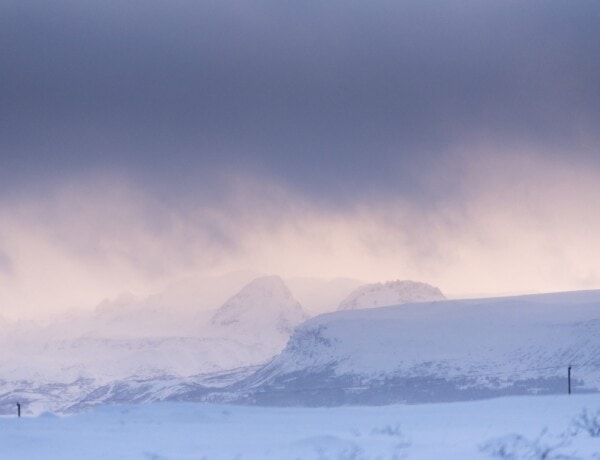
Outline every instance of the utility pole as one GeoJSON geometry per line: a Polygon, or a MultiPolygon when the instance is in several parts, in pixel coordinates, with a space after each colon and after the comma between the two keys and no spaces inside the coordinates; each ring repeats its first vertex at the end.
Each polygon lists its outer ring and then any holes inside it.
{"type": "Polygon", "coordinates": [[[571,394],[571,370],[572,368],[570,364],[568,367],[568,394],[571,394]]]}
{"type": "Polygon", "coordinates": [[[18,401],[16,404],[17,406],[17,410],[18,418],[22,417],[21,416],[21,405],[18,401]]]}

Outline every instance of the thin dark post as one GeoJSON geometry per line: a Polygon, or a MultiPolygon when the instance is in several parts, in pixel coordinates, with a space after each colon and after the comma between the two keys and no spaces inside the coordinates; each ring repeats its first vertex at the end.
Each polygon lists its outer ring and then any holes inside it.
{"type": "Polygon", "coordinates": [[[21,416],[21,404],[18,402],[16,403],[17,407],[17,412],[19,419],[21,416]]]}
{"type": "Polygon", "coordinates": [[[571,394],[571,366],[568,366],[568,394],[571,394]]]}

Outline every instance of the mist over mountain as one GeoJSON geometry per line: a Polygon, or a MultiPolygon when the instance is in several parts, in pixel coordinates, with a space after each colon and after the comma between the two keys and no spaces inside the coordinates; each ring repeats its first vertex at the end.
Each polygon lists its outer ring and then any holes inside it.
{"type": "MultiPolygon", "coordinates": [[[[240,271],[220,276],[184,279],[151,296],[141,297],[126,292],[115,299],[102,301],[94,310],[75,310],[38,321],[0,321],[0,345],[4,352],[0,357],[0,389],[5,391],[4,397],[9,399],[16,389],[27,390],[31,399],[47,399],[50,384],[58,401],[69,395],[81,395],[113,382],[133,379],[169,382],[173,379],[194,379],[194,383],[207,380],[193,376],[217,373],[218,377],[208,381],[230,381],[219,373],[264,364],[283,349],[295,328],[310,316],[294,296],[282,278],[275,276],[266,277],[251,271],[240,271]]],[[[333,280],[305,279],[296,284],[312,304],[332,311],[337,304],[358,282],[333,280]]],[[[237,379],[245,373],[235,372],[237,379]]]]}
{"type": "Polygon", "coordinates": [[[299,301],[310,316],[313,316],[335,310],[342,299],[346,298],[352,291],[365,284],[364,281],[350,278],[344,278],[324,279],[307,277],[285,278],[285,282],[294,296],[299,301]]]}

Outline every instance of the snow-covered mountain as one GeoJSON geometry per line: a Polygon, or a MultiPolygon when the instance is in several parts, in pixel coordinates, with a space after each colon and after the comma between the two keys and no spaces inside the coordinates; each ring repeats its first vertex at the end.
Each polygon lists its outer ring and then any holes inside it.
{"type": "Polygon", "coordinates": [[[406,280],[399,280],[382,283],[377,283],[364,285],[358,288],[348,295],[339,305],[339,310],[350,310],[366,308],[370,308],[409,303],[437,301],[438,300],[446,300],[439,288],[438,288],[425,283],[406,280]]]}
{"type": "Polygon", "coordinates": [[[272,343],[274,347],[283,347],[291,335],[295,327],[307,319],[307,315],[298,301],[294,298],[282,279],[276,276],[258,278],[247,285],[239,292],[222,305],[212,318],[212,323],[215,327],[216,334],[231,337],[236,337],[240,340],[248,340],[272,343]]]}
{"type": "MultiPolygon", "coordinates": [[[[110,388],[106,396],[116,390],[122,398],[125,385],[118,385],[114,382],[181,381],[210,373],[222,372],[264,364],[283,349],[295,327],[308,317],[279,277],[262,277],[250,282],[215,311],[194,308],[194,300],[173,290],[144,299],[124,295],[114,301],[104,302],[91,313],[74,312],[62,315],[45,324],[23,323],[0,333],[0,401],[18,397],[23,402],[50,399],[53,408],[73,402],[74,395],[81,398],[99,388],[110,388]],[[61,400],[60,394],[69,395],[67,400],[61,400]],[[43,394],[50,390],[58,394],[43,394]],[[178,297],[183,304],[174,302],[178,297]]],[[[191,388],[188,382],[180,388],[191,388]]],[[[145,389],[145,384],[132,387],[145,389]]]]}
{"type": "Polygon", "coordinates": [[[0,330],[0,374],[6,378],[68,383],[79,378],[93,378],[102,383],[113,380],[133,377],[144,378],[167,375],[183,377],[264,363],[282,350],[294,327],[306,318],[301,306],[293,298],[281,278],[261,278],[242,286],[240,292],[228,300],[217,310],[204,309],[196,303],[207,299],[202,297],[196,302],[189,296],[190,286],[184,294],[174,289],[141,300],[129,295],[124,295],[115,300],[102,302],[93,312],[73,312],[61,315],[43,323],[18,323],[0,330]]]}
{"type": "MultiPolygon", "coordinates": [[[[21,401],[28,411],[76,411],[99,404],[169,400],[188,401],[217,401],[290,405],[381,404],[393,402],[417,402],[462,400],[509,394],[566,392],[567,367],[571,364],[574,392],[600,391],[600,290],[491,299],[427,302],[332,312],[304,321],[306,313],[279,277],[263,277],[250,282],[201,323],[194,336],[120,336],[123,331],[103,337],[108,318],[120,318],[120,313],[104,307],[92,314],[104,327],[89,330],[90,318],[75,314],[58,323],[36,328],[29,323],[13,324],[0,335],[0,413],[14,411],[14,401],[21,401]]],[[[137,308],[125,307],[126,317],[133,322],[137,308]]],[[[151,323],[165,313],[158,311],[151,323]]]]}
{"type": "Polygon", "coordinates": [[[91,392],[67,410],[76,410],[100,404],[131,401],[142,402],[163,400],[237,402],[270,405],[298,405],[383,404],[395,402],[423,402],[464,400],[514,394],[565,393],[567,388],[567,366],[572,366],[572,389],[577,392],[600,392],[600,290],[507,298],[434,302],[330,313],[312,319],[298,326],[283,352],[264,366],[216,375],[210,379],[200,375],[187,378],[136,378],[110,383],[91,392]]]}
{"type": "Polygon", "coordinates": [[[354,403],[377,404],[395,402],[419,402],[470,399],[499,395],[529,393],[564,393],[567,388],[567,366],[572,365],[574,391],[600,391],[600,291],[581,292],[463,301],[445,301],[330,313],[316,317],[299,326],[283,352],[262,369],[239,384],[235,390],[242,400],[261,404],[293,404],[324,405],[354,403]]]}

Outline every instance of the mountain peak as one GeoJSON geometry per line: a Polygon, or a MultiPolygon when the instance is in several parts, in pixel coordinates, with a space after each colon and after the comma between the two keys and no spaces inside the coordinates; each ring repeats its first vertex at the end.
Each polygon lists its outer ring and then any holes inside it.
{"type": "Polygon", "coordinates": [[[350,310],[364,308],[370,308],[408,303],[446,300],[440,289],[426,283],[407,280],[396,280],[383,283],[365,284],[354,291],[340,303],[339,310],[350,310]]]}
{"type": "Polygon", "coordinates": [[[255,279],[248,284],[221,306],[212,319],[212,323],[223,327],[234,328],[239,332],[246,332],[256,334],[258,330],[262,332],[267,328],[289,337],[295,326],[308,318],[299,302],[295,299],[290,291],[281,278],[277,276],[266,276],[255,279]]]}

